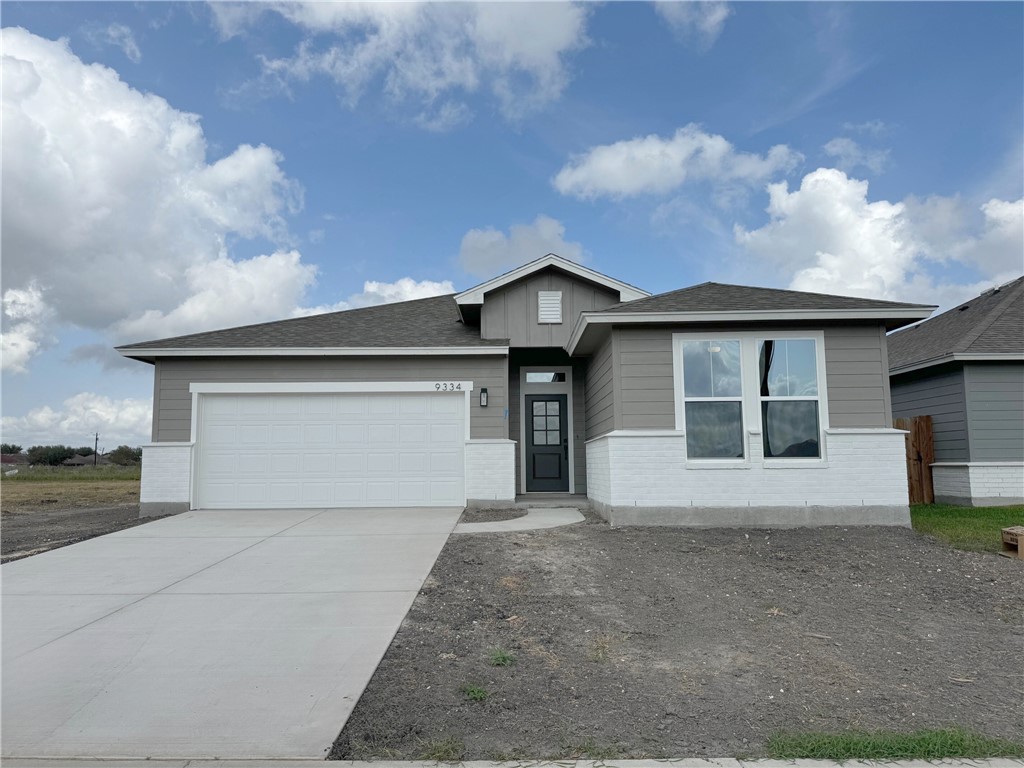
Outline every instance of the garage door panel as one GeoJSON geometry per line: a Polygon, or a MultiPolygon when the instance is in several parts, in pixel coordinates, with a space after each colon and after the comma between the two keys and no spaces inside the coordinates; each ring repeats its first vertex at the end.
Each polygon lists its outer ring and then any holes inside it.
{"type": "Polygon", "coordinates": [[[337,394],[203,395],[199,428],[197,485],[199,506],[210,508],[252,507],[407,506],[456,505],[464,503],[465,399],[463,393],[427,393],[337,394]]]}

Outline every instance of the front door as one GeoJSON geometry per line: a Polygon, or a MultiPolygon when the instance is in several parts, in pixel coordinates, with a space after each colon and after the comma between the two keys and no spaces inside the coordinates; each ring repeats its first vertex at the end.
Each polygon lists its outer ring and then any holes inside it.
{"type": "Polygon", "coordinates": [[[526,438],[526,492],[569,492],[568,431],[567,395],[525,395],[526,418],[525,422],[526,438]]]}

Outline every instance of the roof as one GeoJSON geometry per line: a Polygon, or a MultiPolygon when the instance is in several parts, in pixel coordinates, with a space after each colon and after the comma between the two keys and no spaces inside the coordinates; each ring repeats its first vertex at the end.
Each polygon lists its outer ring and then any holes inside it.
{"type": "Polygon", "coordinates": [[[977,297],[922,323],[890,335],[888,341],[890,371],[904,371],[936,365],[957,360],[975,360],[1024,359],[1024,275],[1010,282],[981,294],[977,297]]]}
{"type": "Polygon", "coordinates": [[[124,356],[144,358],[152,351],[164,355],[169,350],[185,352],[192,350],[249,350],[270,349],[317,350],[360,349],[433,348],[456,347],[469,349],[508,345],[507,339],[491,340],[480,338],[479,329],[462,323],[452,294],[441,296],[316,315],[123,345],[117,348],[124,356]]]}
{"type": "Polygon", "coordinates": [[[608,312],[693,312],[716,311],[720,312],[762,310],[793,310],[931,308],[930,306],[816,293],[706,282],[698,285],[615,305],[603,311],[608,312]]]}
{"type": "Polygon", "coordinates": [[[459,293],[454,296],[456,303],[460,305],[482,304],[486,293],[550,267],[556,268],[589,282],[602,286],[618,293],[620,301],[630,301],[650,296],[649,292],[610,277],[552,253],[527,263],[485,282],[459,293]]]}

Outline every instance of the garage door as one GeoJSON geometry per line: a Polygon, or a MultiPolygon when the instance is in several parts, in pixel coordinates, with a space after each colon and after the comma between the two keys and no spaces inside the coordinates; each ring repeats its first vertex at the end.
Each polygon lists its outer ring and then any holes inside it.
{"type": "Polygon", "coordinates": [[[205,394],[200,396],[197,435],[197,501],[199,508],[252,508],[410,506],[455,506],[464,504],[465,399],[462,393],[302,394],[205,394]]]}

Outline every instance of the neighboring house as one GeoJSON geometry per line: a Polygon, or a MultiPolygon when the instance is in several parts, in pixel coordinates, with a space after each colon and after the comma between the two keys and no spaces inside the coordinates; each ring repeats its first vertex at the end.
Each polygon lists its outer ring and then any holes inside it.
{"type": "Polygon", "coordinates": [[[889,336],[889,363],[894,417],[931,416],[933,420],[935,460],[932,469],[935,496],[937,502],[976,505],[1024,503],[1024,276],[929,320],[889,336]]]}
{"type": "Polygon", "coordinates": [[[19,465],[28,465],[29,461],[26,454],[21,453],[19,454],[4,454],[0,455],[0,463],[4,464],[19,465]]]}
{"type": "Polygon", "coordinates": [[[530,493],[582,494],[612,524],[758,525],[909,524],[903,433],[892,428],[885,332],[925,318],[934,308],[928,306],[708,283],[657,296],[554,255],[548,255],[461,293],[122,346],[119,353],[155,366],[153,443],[144,447],[141,502],[144,514],[195,508],[245,508],[502,505],[530,493]]]}

